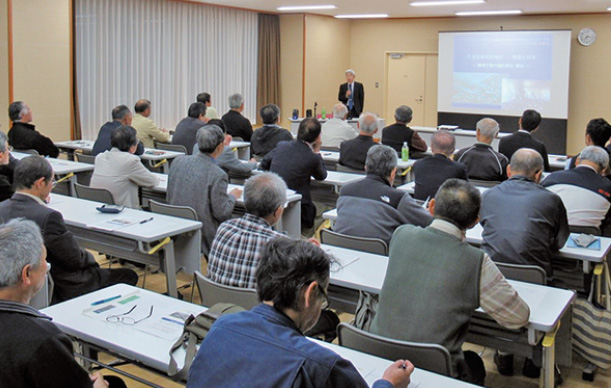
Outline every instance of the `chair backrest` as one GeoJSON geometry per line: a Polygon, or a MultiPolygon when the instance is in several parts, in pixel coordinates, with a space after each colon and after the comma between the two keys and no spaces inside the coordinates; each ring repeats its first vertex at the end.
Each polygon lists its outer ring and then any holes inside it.
{"type": "Polygon", "coordinates": [[[259,302],[256,290],[229,286],[224,285],[213,282],[198,271],[195,271],[195,278],[203,305],[207,307],[210,307],[218,303],[233,303],[246,309],[250,309],[259,304],[259,302]]]}
{"type": "Polygon", "coordinates": [[[599,227],[589,226],[583,226],[569,225],[569,229],[571,233],[588,234],[599,236],[603,235],[602,234],[601,231],[599,227]]]}
{"type": "Polygon", "coordinates": [[[74,154],[75,156],[77,161],[83,163],[91,164],[95,164],[95,157],[97,156],[80,153],[76,153],[74,154]]]}
{"type": "Polygon", "coordinates": [[[38,151],[34,149],[30,149],[20,150],[15,149],[12,151],[19,153],[34,155],[39,155],[39,153],[38,151]]]}
{"type": "Polygon", "coordinates": [[[492,187],[496,186],[502,182],[496,181],[489,181],[473,179],[469,179],[469,181],[472,185],[482,187],[492,187]]]}
{"type": "Polygon", "coordinates": [[[188,154],[186,147],[182,145],[157,142],[156,143],[156,148],[160,150],[172,151],[177,152],[181,152],[185,154],[188,154]]]}
{"type": "Polygon", "coordinates": [[[419,343],[395,340],[376,335],[357,328],[346,323],[340,323],[338,327],[338,338],[340,346],[346,347],[390,360],[394,361],[398,359],[409,359],[416,367],[447,376],[452,376],[452,364],[449,351],[443,346],[436,344],[419,343]]]}
{"type": "Polygon", "coordinates": [[[198,219],[197,214],[193,208],[186,206],[178,206],[166,204],[161,203],[153,200],[149,200],[149,207],[151,212],[161,214],[183,218],[197,221],[198,219]]]}
{"type": "Polygon", "coordinates": [[[100,188],[94,188],[76,183],[74,185],[77,199],[78,198],[109,204],[116,204],[112,195],[111,192],[106,189],[100,188]]]}
{"type": "Polygon", "coordinates": [[[495,263],[503,275],[508,279],[543,285],[547,285],[546,273],[544,269],[538,266],[530,265],[521,265],[495,262],[495,263]]]}
{"type": "Polygon", "coordinates": [[[326,229],[322,229],[320,235],[321,243],[342,247],[380,255],[388,255],[388,246],[385,241],[377,238],[368,238],[351,236],[339,233],[326,229]]]}
{"type": "Polygon", "coordinates": [[[360,170],[354,169],[346,166],[340,165],[342,164],[337,164],[336,167],[336,171],[341,172],[351,173],[360,174],[364,174],[366,173],[365,170],[360,170]]]}
{"type": "Polygon", "coordinates": [[[38,310],[48,307],[51,303],[54,285],[51,275],[47,273],[45,281],[42,288],[30,299],[29,305],[38,310]]]}
{"type": "Polygon", "coordinates": [[[243,141],[245,140],[241,137],[237,136],[232,136],[232,140],[235,141],[243,141]]]}

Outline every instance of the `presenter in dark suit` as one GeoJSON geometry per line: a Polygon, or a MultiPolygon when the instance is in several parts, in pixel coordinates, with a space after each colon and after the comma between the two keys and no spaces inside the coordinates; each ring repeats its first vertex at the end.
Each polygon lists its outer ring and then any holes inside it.
{"type": "Polygon", "coordinates": [[[309,229],[313,227],[316,215],[316,207],[312,201],[310,193],[310,179],[323,180],[327,178],[327,171],[320,153],[321,139],[321,126],[317,119],[307,118],[300,123],[297,139],[290,141],[282,141],[261,160],[260,169],[276,173],[283,178],[289,188],[302,195],[301,206],[301,221],[302,229],[309,229]]]}
{"type": "Polygon", "coordinates": [[[115,284],[124,283],[135,286],[138,280],[137,274],[129,269],[102,269],[94,259],[92,254],[81,248],[70,231],[69,232],[60,213],[46,206],[45,201],[48,197],[53,186],[53,169],[47,160],[40,156],[30,156],[21,160],[15,169],[14,176],[14,184],[16,192],[11,198],[0,203],[0,223],[7,222],[12,219],[23,218],[36,222],[41,231],[47,252],[47,261],[52,264],[51,269],[51,274],[54,281],[53,304],[115,284]]]}
{"type": "Polygon", "coordinates": [[[338,96],[338,100],[348,107],[348,118],[358,118],[363,111],[364,101],[364,89],[362,84],[358,82],[355,82],[356,75],[354,70],[350,69],[345,72],[347,82],[340,85],[338,96]]]}

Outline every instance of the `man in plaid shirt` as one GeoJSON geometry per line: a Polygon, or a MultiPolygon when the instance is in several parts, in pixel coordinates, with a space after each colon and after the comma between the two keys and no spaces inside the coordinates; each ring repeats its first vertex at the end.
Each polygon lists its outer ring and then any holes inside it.
{"type": "Polygon", "coordinates": [[[208,276],[212,281],[230,286],[254,289],[256,287],[255,272],[259,260],[261,247],[270,240],[283,235],[272,228],[282,217],[286,200],[287,187],[284,181],[277,175],[273,173],[265,173],[248,178],[244,186],[244,202],[247,213],[242,217],[225,221],[219,227],[213,241],[209,257],[208,276]]]}

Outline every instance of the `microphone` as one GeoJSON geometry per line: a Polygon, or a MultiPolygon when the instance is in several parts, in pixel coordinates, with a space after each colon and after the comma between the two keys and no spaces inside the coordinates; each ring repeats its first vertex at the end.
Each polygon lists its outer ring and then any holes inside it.
{"type": "Polygon", "coordinates": [[[318,106],[317,102],[314,102],[314,116],[312,117],[317,118],[317,104],[318,106]]]}

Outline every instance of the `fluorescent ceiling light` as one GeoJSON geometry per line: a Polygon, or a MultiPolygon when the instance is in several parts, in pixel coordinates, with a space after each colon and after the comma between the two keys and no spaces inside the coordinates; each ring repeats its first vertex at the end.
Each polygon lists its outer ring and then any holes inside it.
{"type": "Polygon", "coordinates": [[[321,10],[334,9],[338,8],[334,5],[307,5],[305,6],[285,6],[277,7],[278,12],[279,11],[291,11],[310,10],[321,10]]]}
{"type": "Polygon", "coordinates": [[[492,10],[490,11],[466,11],[456,12],[455,15],[460,16],[477,16],[498,15],[513,15],[520,14],[523,12],[520,10],[498,10],[494,11],[492,10]]]}
{"type": "Polygon", "coordinates": [[[476,4],[482,4],[486,2],[486,0],[442,0],[438,1],[419,1],[411,2],[410,5],[415,7],[424,6],[436,6],[453,5],[476,4]]]}
{"type": "Polygon", "coordinates": [[[609,7],[608,6],[607,11],[611,11],[611,7],[609,7]]]}
{"type": "Polygon", "coordinates": [[[335,18],[386,18],[390,16],[387,14],[347,14],[345,15],[336,15],[335,18]]]}

